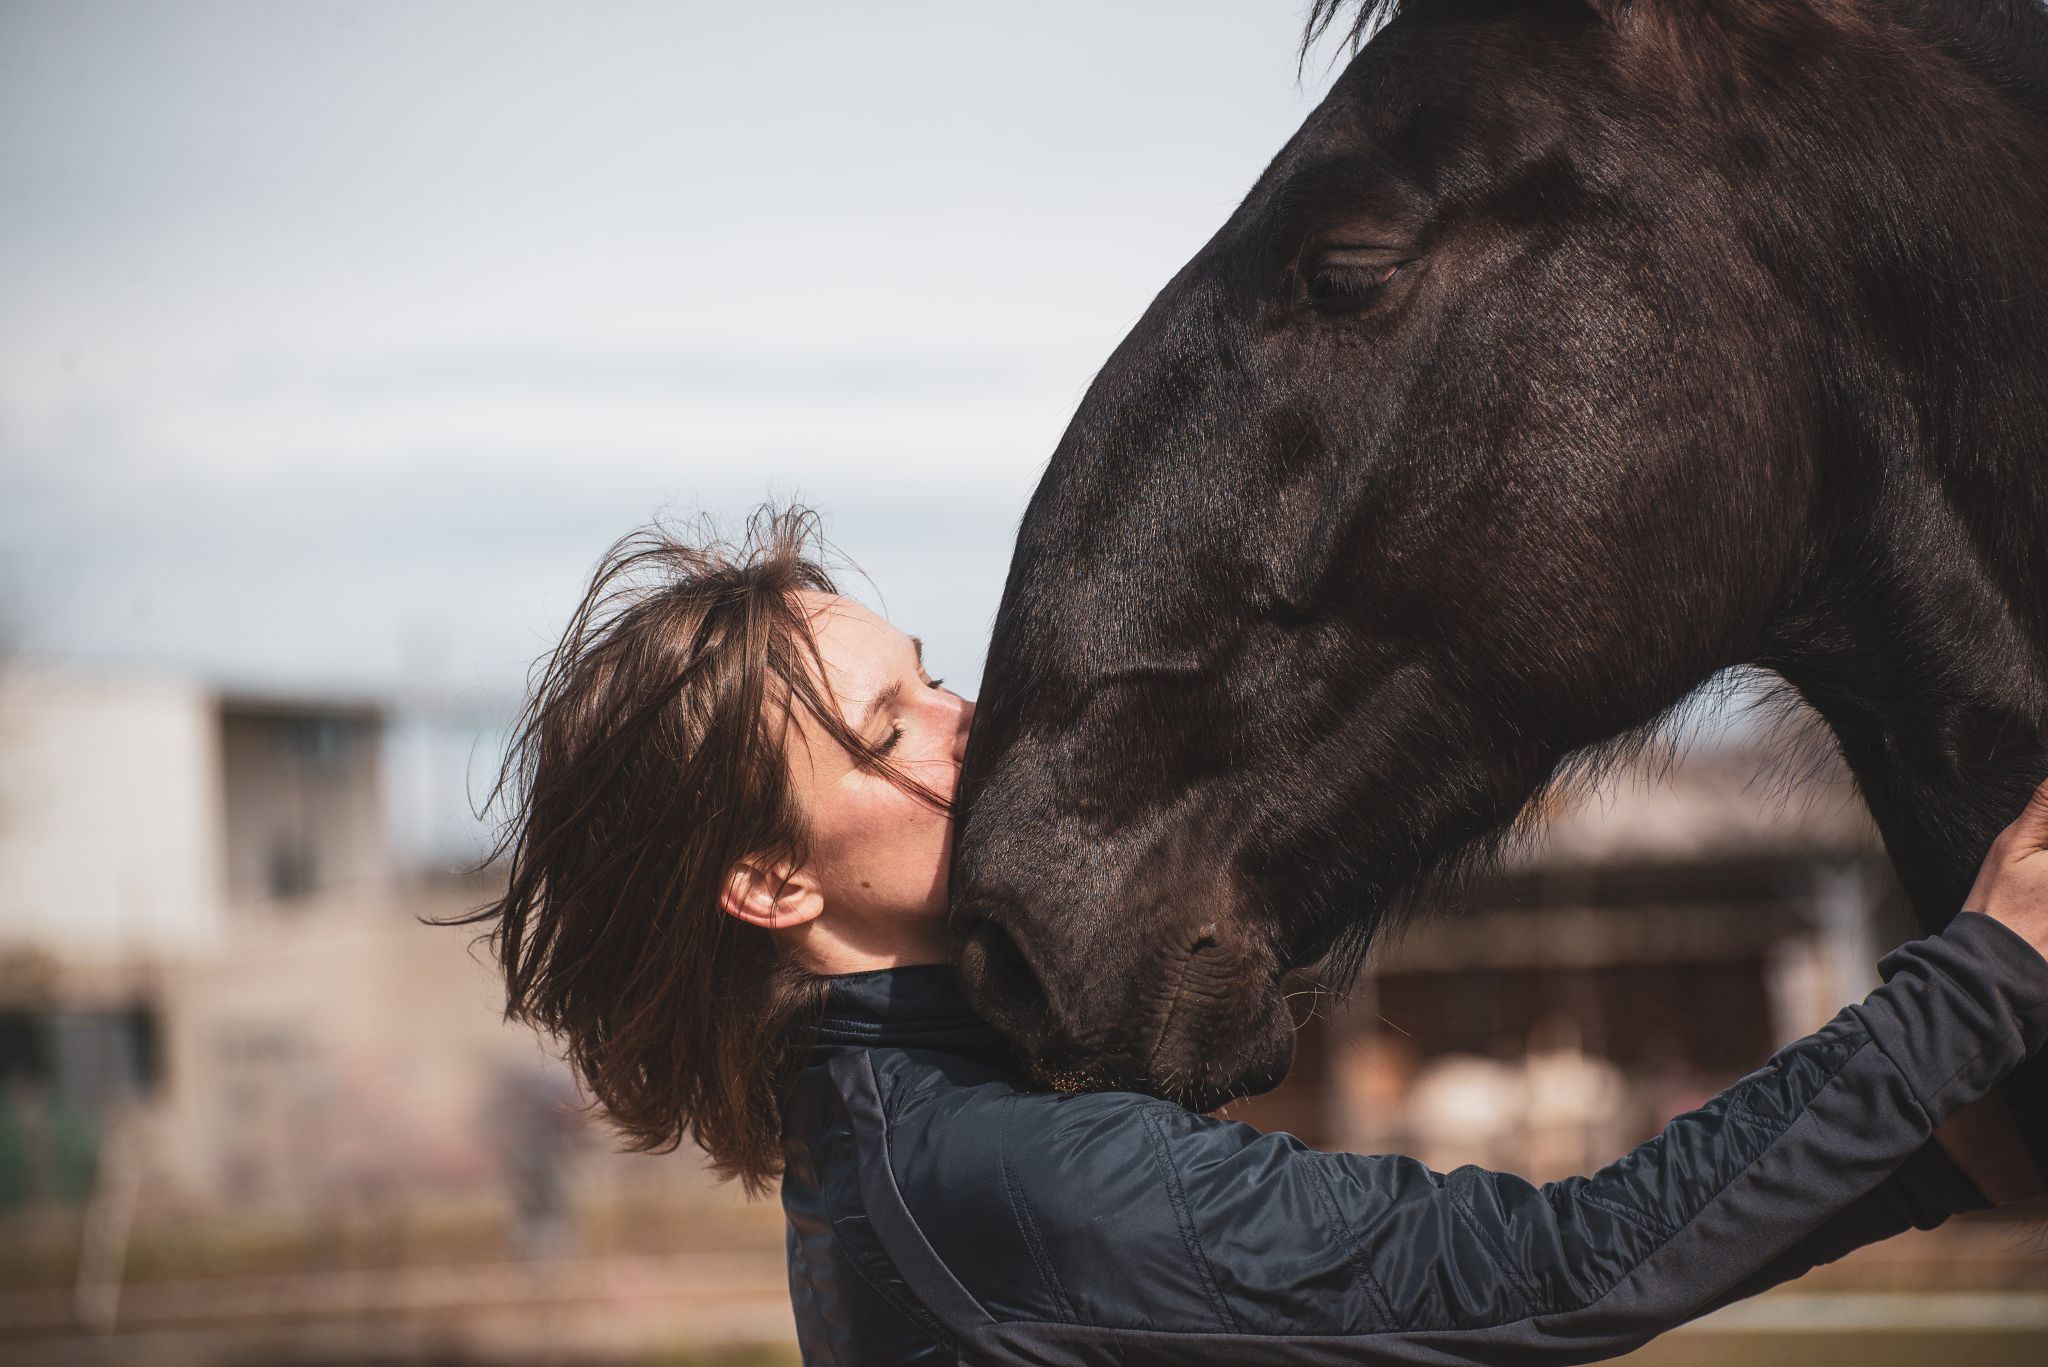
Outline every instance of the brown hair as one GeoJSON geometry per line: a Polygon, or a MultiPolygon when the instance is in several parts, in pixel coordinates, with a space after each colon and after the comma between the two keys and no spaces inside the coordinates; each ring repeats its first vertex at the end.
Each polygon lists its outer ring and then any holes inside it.
{"type": "Polygon", "coordinates": [[[581,1082],[633,1150],[668,1152],[688,1136],[705,1150],[715,1171],[758,1195],[780,1171],[781,1108],[823,1005],[824,983],[788,961],[768,931],[723,913],[719,903],[729,870],[742,857],[804,862],[804,821],[785,766],[783,742],[799,705],[858,762],[943,809],[945,800],[895,769],[844,723],[828,692],[799,590],[837,592],[821,561],[818,517],[805,508],[759,509],[739,541],[690,544],[657,526],[627,535],[605,553],[555,652],[540,666],[490,802],[508,815],[491,859],[508,865],[504,895],[459,921],[492,923],[486,937],[504,972],[507,1015],[552,1033],[581,1082]]]}

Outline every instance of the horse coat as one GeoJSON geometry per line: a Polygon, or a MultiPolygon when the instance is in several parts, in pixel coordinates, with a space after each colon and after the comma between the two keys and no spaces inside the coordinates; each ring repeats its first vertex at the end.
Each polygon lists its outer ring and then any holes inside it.
{"type": "Polygon", "coordinates": [[[825,1018],[784,1117],[791,1300],[807,1365],[1018,1364],[1065,1367],[1087,1364],[1566,1363],[1612,1356],[1723,1303],[1764,1289],[1861,1245],[1983,1203],[1929,1136],[2048,1038],[2048,964],[2019,937],[1983,915],[1963,914],[1938,936],[1902,946],[1883,961],[1884,987],[1597,1174],[1541,1185],[1469,1166],[1442,1175],[1407,1157],[1328,1153],[1136,1093],[1048,1093],[1024,1076],[1004,1040],[971,1012],[943,965],[834,977],[825,1018]]]}

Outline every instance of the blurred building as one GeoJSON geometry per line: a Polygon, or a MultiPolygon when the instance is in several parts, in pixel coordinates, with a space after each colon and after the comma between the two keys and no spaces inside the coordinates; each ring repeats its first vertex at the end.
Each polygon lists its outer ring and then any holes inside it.
{"type": "Polygon", "coordinates": [[[108,1180],[107,1153],[132,1153],[137,1183],[160,1208],[295,1211],[393,1201],[408,1184],[443,1191],[498,1182],[502,1157],[478,1121],[510,1092],[569,1098],[528,1035],[497,1022],[491,977],[467,952],[470,934],[421,926],[481,902],[487,884],[400,876],[387,850],[382,772],[386,710],[372,701],[217,691],[178,681],[111,677],[15,666],[0,675],[0,1104],[0,1207],[84,1202],[108,1180]]]}
{"type": "Polygon", "coordinates": [[[585,1109],[565,1068],[525,1029],[501,1021],[502,988],[472,929],[433,925],[488,901],[495,877],[406,867],[397,857],[385,801],[393,711],[371,700],[273,695],[11,665],[0,673],[0,1360],[71,1362],[422,1360],[519,1359],[541,1343],[760,1342],[788,1335],[778,1209],[714,1184],[695,1153],[621,1154],[585,1109]]]}

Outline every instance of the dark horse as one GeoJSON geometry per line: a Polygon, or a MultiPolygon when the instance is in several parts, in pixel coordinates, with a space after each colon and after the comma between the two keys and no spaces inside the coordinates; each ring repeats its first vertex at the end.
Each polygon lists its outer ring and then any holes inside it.
{"type": "MultiPolygon", "coordinates": [[[[1321,960],[1354,967],[1377,930],[1499,839],[1561,766],[1652,723],[1716,672],[1747,663],[1778,674],[1831,725],[1925,925],[1955,913],[1984,850],[2048,768],[2048,18],[2039,0],[1418,0],[1357,17],[1364,48],[1222,227],[1162,291],[1088,392],[1028,507],[1002,602],[963,785],[955,878],[956,962],[972,999],[1058,1083],[1139,1086],[1201,1107],[1272,1084],[1291,1056],[1282,973],[1321,960]]],[[[1347,6],[1319,0],[1311,37],[1347,6]]]]}

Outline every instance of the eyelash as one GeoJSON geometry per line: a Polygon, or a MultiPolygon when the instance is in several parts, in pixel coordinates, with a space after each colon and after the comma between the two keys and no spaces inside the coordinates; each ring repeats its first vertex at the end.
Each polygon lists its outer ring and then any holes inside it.
{"type": "Polygon", "coordinates": [[[1340,314],[1359,311],[1375,300],[1412,262],[1376,264],[1365,269],[1342,265],[1326,266],[1317,270],[1308,280],[1306,292],[1309,303],[1320,312],[1340,314]]]}
{"type": "MultiPolygon", "coordinates": [[[[877,752],[884,755],[892,751],[905,735],[905,729],[900,723],[892,724],[891,735],[877,746],[877,752]]],[[[927,687],[938,690],[944,683],[943,677],[929,680],[927,687]]]]}

